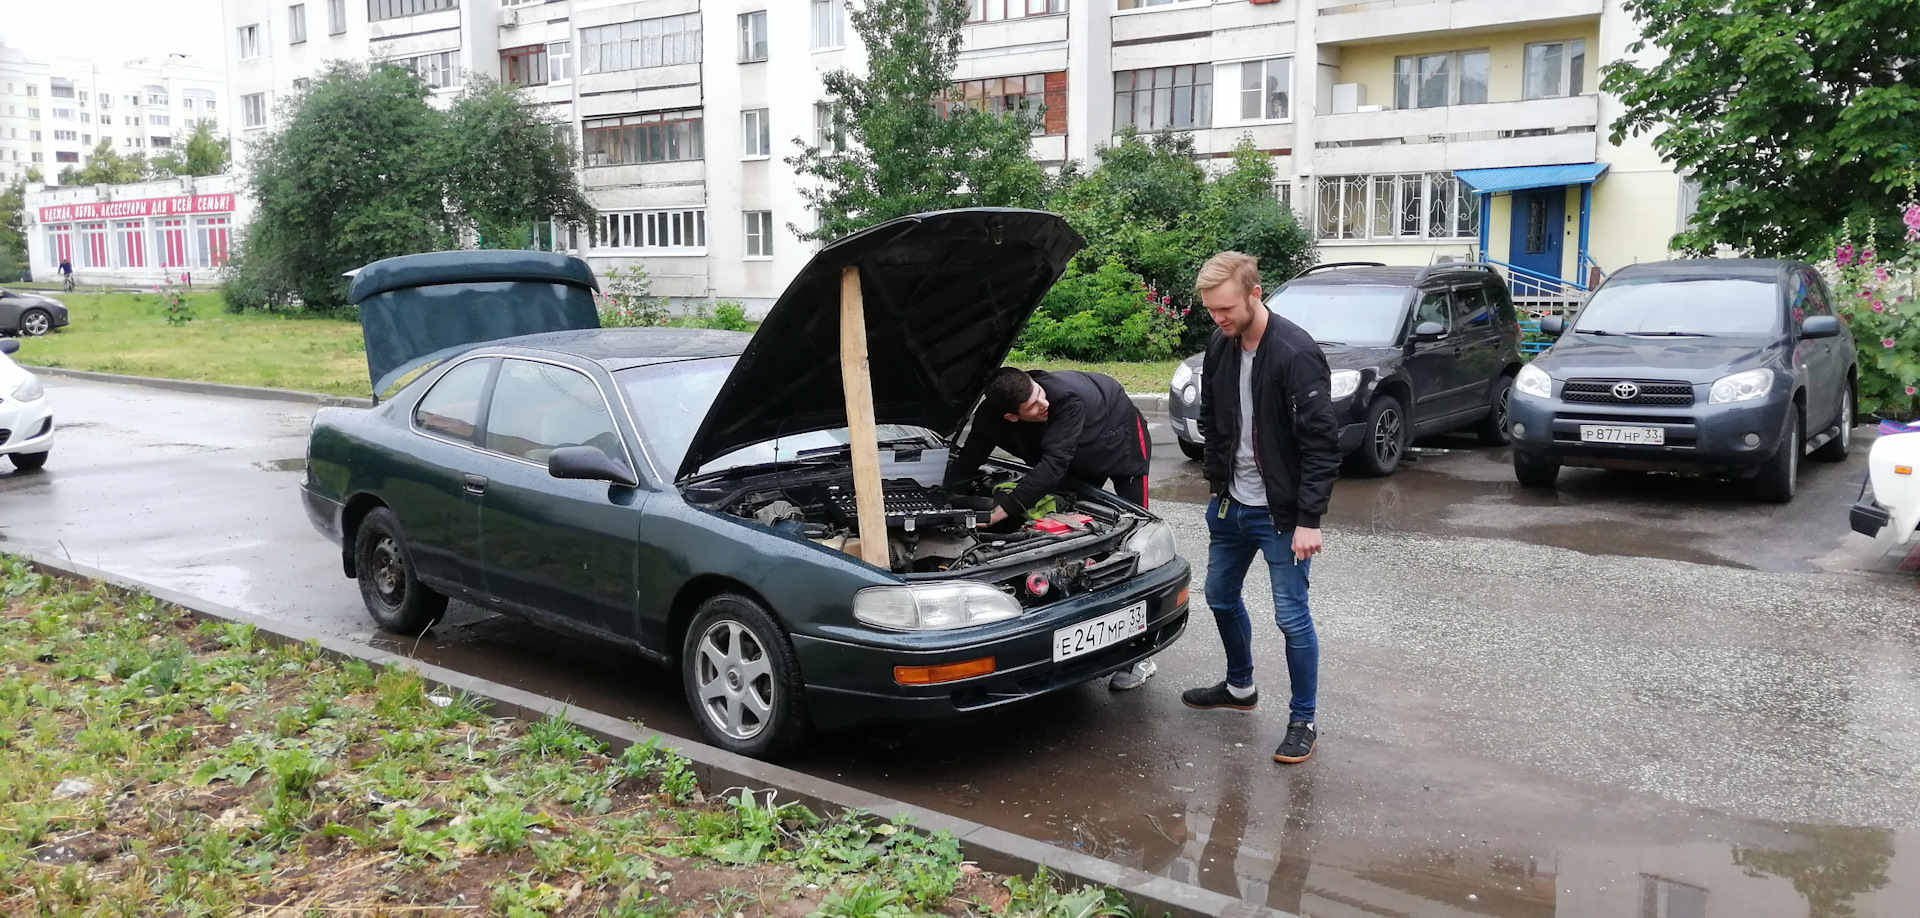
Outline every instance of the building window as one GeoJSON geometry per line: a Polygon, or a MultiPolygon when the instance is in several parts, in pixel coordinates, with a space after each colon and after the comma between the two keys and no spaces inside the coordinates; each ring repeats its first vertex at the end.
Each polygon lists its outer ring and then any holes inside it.
{"type": "Polygon", "coordinates": [[[845,0],[811,0],[812,48],[816,50],[839,48],[845,46],[845,0]]]}
{"type": "Polygon", "coordinates": [[[743,63],[765,61],[768,56],[767,14],[765,10],[740,14],[738,18],[740,33],[739,62],[743,63]]]}
{"type": "Polygon", "coordinates": [[[1525,47],[1524,99],[1532,99],[1578,95],[1583,91],[1586,52],[1584,39],[1571,41],[1530,44],[1525,47]]]}
{"type": "Polygon", "coordinates": [[[582,73],[600,73],[701,62],[701,23],[699,14],[693,13],[582,29],[583,57],[581,68],[582,73]]]}
{"type": "Polygon", "coordinates": [[[306,8],[304,4],[289,5],[289,25],[290,33],[289,44],[305,43],[306,39],[306,8]]]}
{"type": "Polygon", "coordinates": [[[229,218],[225,216],[194,217],[194,266],[199,267],[221,267],[227,263],[229,246],[229,218]]]}
{"type": "Polygon", "coordinates": [[[542,85],[549,81],[548,57],[545,45],[533,45],[503,50],[501,56],[503,81],[521,86],[542,85]]]}
{"type": "Polygon", "coordinates": [[[547,50],[549,68],[548,81],[555,83],[569,81],[574,75],[570,41],[548,42],[547,50]]]}
{"type": "Polygon", "coordinates": [[[79,163],[79,153],[72,151],[56,151],[55,156],[55,162],[60,163],[79,163]]]}
{"type": "Polygon", "coordinates": [[[1066,11],[1066,0],[969,0],[968,23],[985,22],[1061,13],[1066,11]]]}
{"type": "Polygon", "coordinates": [[[147,117],[147,122],[148,126],[171,127],[171,118],[167,115],[152,115],[147,117]]]}
{"type": "Polygon", "coordinates": [[[37,130],[29,130],[29,139],[34,142],[38,142],[42,141],[42,132],[37,130]]]}
{"type": "Polygon", "coordinates": [[[1115,72],[1115,128],[1133,126],[1145,132],[1209,127],[1212,107],[1211,85],[1212,69],[1210,65],[1202,64],[1115,72]]]}
{"type": "Polygon", "coordinates": [[[703,158],[702,109],[657,112],[616,118],[590,119],[583,123],[588,166],[602,166],[694,160],[703,158]]]}
{"type": "Polygon", "coordinates": [[[52,78],[49,97],[59,99],[72,99],[76,97],[74,85],[71,81],[59,78],[52,78]]]}
{"type": "Polygon", "coordinates": [[[123,120],[127,126],[140,126],[141,122],[141,116],[127,116],[123,120]]]}
{"type": "MultiPolygon", "coordinates": [[[[965,81],[954,84],[947,101],[943,103],[943,112],[949,112],[963,107],[998,114],[1005,114],[1022,111],[1031,113],[1034,117],[1033,134],[1038,135],[1049,133],[1049,128],[1042,116],[1046,107],[1046,74],[1033,74],[1021,76],[965,81]]],[[[1064,119],[1054,119],[1060,128],[1064,133],[1064,119]]]]}
{"type": "Polygon", "coordinates": [[[149,146],[157,148],[171,148],[172,144],[172,140],[170,137],[156,136],[148,138],[149,146]]]}
{"type": "MultiPolygon", "coordinates": [[[[91,113],[82,110],[79,114],[79,120],[83,123],[91,123],[91,113]]],[[[110,116],[103,116],[101,124],[111,124],[110,116]]]]}
{"type": "Polygon", "coordinates": [[[266,97],[264,93],[242,95],[243,117],[243,127],[251,128],[265,126],[267,121],[266,97]]]}
{"type": "Polygon", "coordinates": [[[25,95],[29,97],[37,97],[38,93],[38,85],[29,83],[25,86],[25,95]]]}
{"type": "Polygon", "coordinates": [[[1290,90],[1290,58],[1275,58],[1262,61],[1249,61],[1241,63],[1240,104],[1241,121],[1285,120],[1290,118],[1289,94],[1290,90]]]}
{"type": "Polygon", "coordinates": [[[745,233],[745,256],[751,258],[772,258],[771,246],[773,235],[773,224],[771,211],[748,211],[744,213],[745,233]]]}
{"type": "Polygon", "coordinates": [[[743,155],[750,158],[767,157],[771,154],[769,109],[758,109],[742,111],[742,130],[744,142],[743,155]]]}
{"type": "Polygon", "coordinates": [[[824,151],[844,152],[846,148],[844,125],[838,111],[829,103],[815,103],[815,146],[824,151]]]}
{"type": "Polygon", "coordinates": [[[1479,211],[1471,189],[1451,173],[1418,173],[1394,175],[1322,177],[1319,181],[1317,232],[1320,239],[1454,239],[1478,237],[1479,211]]]}
{"type": "Polygon", "coordinates": [[[27,110],[28,114],[27,117],[31,120],[38,120],[41,116],[41,111],[37,108],[29,107],[27,110]]]}
{"type": "MultiPolygon", "coordinates": [[[[239,58],[245,60],[258,58],[261,54],[260,24],[245,25],[237,29],[239,58]]],[[[130,104],[137,104],[137,96],[130,97],[130,104]]]]}
{"type": "Polygon", "coordinates": [[[338,35],[343,33],[347,30],[346,11],[346,0],[328,0],[329,30],[329,35],[338,35]]]}
{"type": "Polygon", "coordinates": [[[75,110],[70,108],[52,108],[52,118],[55,120],[75,120],[75,110]]]}
{"type": "MultiPolygon", "coordinates": [[[[78,137],[78,132],[69,130],[57,130],[53,132],[55,141],[77,141],[78,137]]],[[[38,140],[37,136],[32,139],[38,140]]]]}
{"type": "Polygon", "coordinates": [[[1211,2],[1211,0],[1118,0],[1117,9],[1124,10],[1139,9],[1172,5],[1177,3],[1196,2],[1211,2]]]}
{"type": "Polygon", "coordinates": [[[600,214],[596,221],[596,232],[591,245],[597,249],[696,250],[705,248],[705,211],[697,209],[674,210],[600,214]]]}
{"type": "Polygon", "coordinates": [[[1395,109],[1427,108],[1459,104],[1479,104],[1488,101],[1488,82],[1490,70],[1490,53],[1484,50],[1397,57],[1395,64],[1395,109]]]}
{"type": "Polygon", "coordinates": [[[304,92],[310,85],[311,80],[307,77],[299,77],[292,80],[292,88],[297,92],[304,92]]]}
{"type": "Polygon", "coordinates": [[[457,59],[457,52],[447,51],[388,61],[389,65],[405,69],[420,79],[429,87],[435,89],[458,88],[462,81],[457,59]]]}
{"type": "MultiPolygon", "coordinates": [[[[82,132],[81,141],[84,144],[91,145],[93,141],[93,135],[82,132]]],[[[102,139],[110,142],[111,138],[103,135],[102,139]]]]}
{"type": "Polygon", "coordinates": [[[368,0],[368,17],[371,22],[430,12],[457,8],[459,0],[368,0]]]}
{"type": "Polygon", "coordinates": [[[144,221],[134,220],[132,221],[118,221],[113,224],[114,250],[118,265],[122,267],[146,267],[144,221]]]}

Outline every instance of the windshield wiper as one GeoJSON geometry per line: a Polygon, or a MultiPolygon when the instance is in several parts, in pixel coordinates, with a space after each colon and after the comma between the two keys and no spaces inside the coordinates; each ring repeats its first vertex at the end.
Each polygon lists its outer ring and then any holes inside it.
{"type": "Polygon", "coordinates": [[[1677,331],[1662,331],[1660,332],[1638,332],[1628,333],[1632,336],[1649,337],[1710,337],[1714,336],[1706,333],[1677,331]]]}
{"type": "Polygon", "coordinates": [[[1325,347],[1329,346],[1338,347],[1350,346],[1344,342],[1319,340],[1321,341],[1315,341],[1317,345],[1325,347]]]}
{"type": "Polygon", "coordinates": [[[1573,328],[1574,334],[1586,334],[1598,336],[1613,336],[1621,333],[1612,332],[1604,330],[1573,328]]]}

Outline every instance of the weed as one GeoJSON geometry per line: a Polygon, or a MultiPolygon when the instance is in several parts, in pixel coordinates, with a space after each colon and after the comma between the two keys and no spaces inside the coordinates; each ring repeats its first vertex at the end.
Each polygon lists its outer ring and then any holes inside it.
{"type": "Polygon", "coordinates": [[[908,918],[915,913],[902,901],[904,897],[900,890],[887,889],[875,882],[867,881],[855,885],[843,891],[829,894],[823,900],[819,909],[808,918],[908,918]]]}
{"type": "Polygon", "coordinates": [[[559,713],[555,712],[528,726],[527,730],[513,745],[514,751],[536,758],[563,757],[570,761],[603,748],[602,744],[582,732],[559,713]]]}

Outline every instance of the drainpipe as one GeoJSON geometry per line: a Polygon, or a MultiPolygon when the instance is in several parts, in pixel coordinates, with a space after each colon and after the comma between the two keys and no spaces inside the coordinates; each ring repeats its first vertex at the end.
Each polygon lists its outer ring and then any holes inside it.
{"type": "Polygon", "coordinates": [[[1578,275],[1578,284],[1581,290],[1590,289],[1591,276],[1588,269],[1589,259],[1588,252],[1590,229],[1592,182],[1581,185],[1581,202],[1579,236],[1579,256],[1576,268],[1578,275]]]}
{"type": "MultiPolygon", "coordinates": [[[[1491,193],[1482,192],[1477,195],[1480,216],[1479,223],[1479,260],[1485,262],[1489,259],[1488,248],[1491,193]]],[[[1584,229],[1582,246],[1584,251],[1584,229]]]]}

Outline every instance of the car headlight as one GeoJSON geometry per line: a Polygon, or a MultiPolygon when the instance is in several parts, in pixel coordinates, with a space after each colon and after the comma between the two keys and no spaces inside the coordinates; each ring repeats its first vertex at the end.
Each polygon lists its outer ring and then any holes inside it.
{"type": "Polygon", "coordinates": [[[1517,392],[1527,395],[1545,398],[1551,397],[1552,380],[1548,373],[1533,365],[1529,364],[1522,367],[1515,376],[1514,387],[1517,392]]]}
{"type": "Polygon", "coordinates": [[[1192,379],[1194,374],[1190,365],[1183,362],[1176,367],[1171,377],[1170,388],[1176,390],[1183,388],[1192,379]]]}
{"type": "Polygon", "coordinates": [[[907,631],[933,631],[957,629],[1016,618],[1021,614],[1020,604],[1015,598],[990,585],[973,580],[869,587],[856,592],[853,603],[853,614],[857,620],[878,627],[907,631]]]}
{"type": "Polygon", "coordinates": [[[1189,404],[1197,404],[1199,397],[1199,388],[1197,380],[1187,384],[1181,391],[1181,397],[1184,403],[1189,404]]]}
{"type": "Polygon", "coordinates": [[[1360,370],[1344,369],[1330,373],[1330,399],[1337,400],[1352,396],[1358,389],[1361,378],[1360,370]]]}
{"type": "Polygon", "coordinates": [[[1768,393],[1772,388],[1773,371],[1763,368],[1729,375],[1721,378],[1714,383],[1710,391],[1709,404],[1717,404],[1744,401],[1760,398],[1768,393]]]}
{"type": "Polygon", "coordinates": [[[1155,521],[1142,526],[1130,538],[1124,547],[1138,556],[1136,571],[1143,572],[1162,566],[1172,561],[1175,556],[1175,542],[1172,528],[1164,522],[1155,521]]]}
{"type": "Polygon", "coordinates": [[[24,402],[29,402],[37,400],[44,396],[44,388],[36,377],[29,375],[24,383],[15,388],[12,394],[17,399],[24,402]]]}

